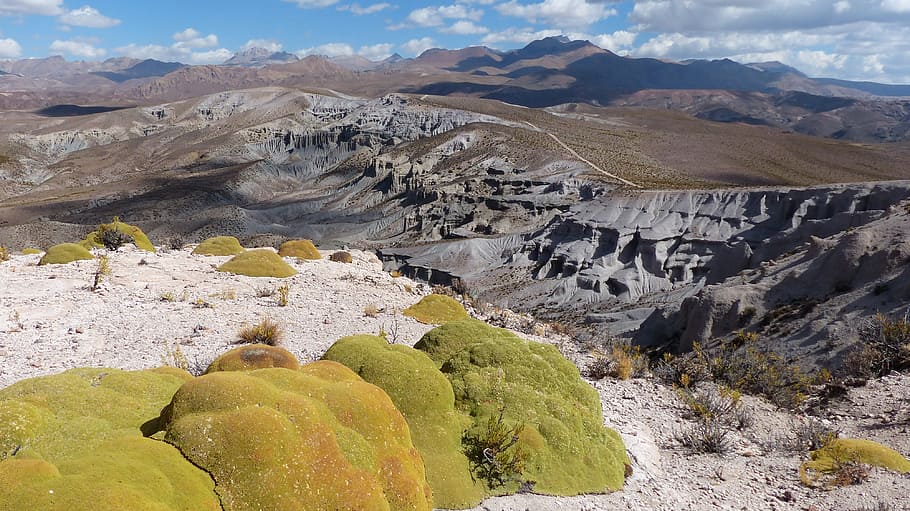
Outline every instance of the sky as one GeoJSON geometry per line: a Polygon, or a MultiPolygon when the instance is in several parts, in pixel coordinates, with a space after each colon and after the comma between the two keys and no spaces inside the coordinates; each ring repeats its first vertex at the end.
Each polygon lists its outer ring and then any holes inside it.
{"type": "Polygon", "coordinates": [[[99,60],[122,56],[184,62],[188,64],[221,63],[237,51],[254,46],[306,55],[361,55],[374,61],[396,53],[409,58],[431,47],[458,48],[479,44],[502,50],[517,48],[542,37],[564,34],[573,39],[584,39],[622,55],[678,60],[694,58],[729,58],[742,62],[780,61],[813,76],[910,84],[910,0],[479,0],[417,1],[369,0],[353,3],[341,0],[0,0],[0,60],[61,55],[70,60],[99,60]]]}

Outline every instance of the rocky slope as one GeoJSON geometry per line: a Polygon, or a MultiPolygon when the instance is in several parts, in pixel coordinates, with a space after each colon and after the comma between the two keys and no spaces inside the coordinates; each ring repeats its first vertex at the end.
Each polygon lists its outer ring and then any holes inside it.
{"type": "MultiPolygon", "coordinates": [[[[110,255],[112,273],[96,292],[88,289],[96,263],[89,261],[60,266],[35,266],[38,256],[13,255],[11,262],[0,263],[0,359],[0,385],[77,366],[103,366],[127,369],[154,367],[166,360],[174,362],[173,354],[178,347],[192,364],[206,365],[213,357],[230,349],[238,328],[267,315],[279,321],[286,331],[285,346],[302,361],[315,360],[341,335],[386,331],[396,343],[411,344],[429,328],[395,312],[417,301],[428,289],[404,277],[392,278],[371,254],[355,252],[353,264],[318,261],[290,261],[300,273],[287,281],[291,288],[289,304],[281,308],[274,297],[261,296],[260,289],[277,286],[278,280],[233,276],[215,272],[211,267],[226,258],[189,255],[189,249],[151,254],[126,247],[110,255]],[[374,318],[364,313],[371,305],[379,311],[374,318]],[[170,292],[175,301],[161,299],[170,292]]],[[[908,477],[872,468],[868,480],[857,486],[836,487],[832,490],[811,489],[799,484],[797,469],[808,453],[788,448],[800,426],[810,420],[778,410],[759,399],[746,396],[742,402],[754,421],[742,431],[733,433],[731,452],[721,455],[694,453],[680,444],[676,435],[693,424],[677,392],[650,378],[641,379],[589,381],[600,393],[605,424],[621,432],[633,463],[633,472],[622,491],[611,494],[558,498],[528,493],[486,500],[477,510],[567,509],[572,510],[778,509],[783,510],[828,509],[852,510],[871,509],[879,503],[894,505],[902,500],[908,477]]],[[[832,401],[816,420],[849,436],[878,440],[906,454],[910,451],[907,429],[910,424],[910,382],[906,376],[895,374],[865,386],[849,389],[844,397],[832,401]]],[[[498,310],[497,320],[547,334],[534,340],[553,343],[583,368],[590,355],[569,339],[550,333],[550,326],[498,310]]]]}

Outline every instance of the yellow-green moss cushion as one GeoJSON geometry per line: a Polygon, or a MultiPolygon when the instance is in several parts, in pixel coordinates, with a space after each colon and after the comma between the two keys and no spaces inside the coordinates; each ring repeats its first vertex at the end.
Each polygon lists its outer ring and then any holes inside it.
{"type": "Polygon", "coordinates": [[[100,225],[98,229],[88,234],[80,243],[87,248],[99,248],[103,247],[100,237],[103,228],[119,231],[131,237],[135,246],[140,249],[150,252],[156,251],[146,234],[139,227],[121,222],[118,218],[110,223],[100,225]]]}
{"type": "Polygon", "coordinates": [[[362,510],[428,510],[432,507],[430,490],[425,479],[423,461],[412,443],[406,422],[385,393],[340,364],[328,361],[320,361],[302,367],[299,371],[282,368],[262,369],[249,372],[214,372],[188,382],[178,390],[172,401],[166,439],[180,449],[188,459],[211,474],[225,510],[316,510],[339,509],[362,510]]]}
{"type": "MultiPolygon", "coordinates": [[[[452,384],[457,409],[471,416],[474,422],[467,434],[477,436],[502,411],[506,424],[525,424],[518,443],[527,454],[522,479],[535,482],[534,491],[553,495],[570,495],[621,490],[629,461],[619,433],[603,426],[603,414],[598,392],[581,379],[578,368],[562,356],[554,346],[526,341],[505,330],[492,327],[480,321],[469,319],[449,322],[426,333],[414,347],[427,353],[452,384]]],[[[505,491],[517,490],[517,483],[512,483],[505,491]]]]}
{"type": "Polygon", "coordinates": [[[21,381],[0,391],[0,481],[0,510],[79,510],[92,511],[105,509],[174,510],[220,510],[212,478],[187,461],[176,448],[162,441],[144,437],[143,431],[151,435],[157,428],[159,414],[179,386],[192,377],[186,372],[173,369],[131,372],[94,368],[71,370],[57,375],[21,381]]]}
{"type": "Polygon", "coordinates": [[[78,244],[70,243],[64,243],[50,247],[43,257],[39,261],[38,265],[57,264],[67,264],[77,260],[90,260],[95,258],[85,247],[78,244]]]}
{"type": "Polygon", "coordinates": [[[242,253],[244,249],[237,238],[230,236],[220,236],[211,238],[205,240],[196,247],[192,252],[193,254],[211,256],[225,256],[234,255],[242,253]]]}
{"type": "Polygon", "coordinates": [[[459,302],[452,298],[444,295],[433,294],[425,297],[415,304],[402,311],[403,315],[411,317],[420,322],[427,324],[443,324],[450,321],[469,318],[469,316],[465,309],[459,302]]]}
{"type": "Polygon", "coordinates": [[[283,257],[294,257],[299,259],[316,260],[322,259],[322,257],[318,250],[314,245],[311,240],[302,239],[284,242],[279,246],[278,254],[283,257]]]}
{"type": "Polygon", "coordinates": [[[339,362],[352,369],[367,381],[382,388],[408,422],[413,440],[426,464],[427,478],[434,495],[434,503],[438,508],[461,509],[477,505],[485,495],[483,485],[472,477],[467,457],[462,453],[461,438],[471,421],[467,415],[455,410],[455,397],[450,383],[425,353],[403,345],[390,345],[381,336],[360,335],[339,339],[322,358],[339,362]]]}
{"type": "Polygon", "coordinates": [[[294,370],[299,369],[299,363],[295,356],[283,348],[261,344],[253,344],[233,349],[223,354],[214,360],[206,370],[206,373],[221,371],[247,371],[266,368],[281,367],[294,370]]]}
{"type": "Polygon", "coordinates": [[[272,251],[267,249],[257,249],[243,252],[235,256],[230,260],[218,267],[218,271],[254,277],[272,277],[281,278],[290,277],[298,273],[294,269],[283,260],[279,255],[272,251]]]}
{"type": "Polygon", "coordinates": [[[802,464],[800,468],[800,476],[803,483],[809,485],[815,485],[827,474],[834,474],[842,464],[852,462],[881,467],[903,474],[910,473],[910,461],[895,450],[873,441],[858,439],[835,439],[824,447],[811,453],[810,460],[802,464]]]}

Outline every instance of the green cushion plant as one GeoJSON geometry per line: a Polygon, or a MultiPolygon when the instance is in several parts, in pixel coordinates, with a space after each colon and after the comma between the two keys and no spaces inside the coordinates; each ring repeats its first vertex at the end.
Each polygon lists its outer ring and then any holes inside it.
{"type": "Polygon", "coordinates": [[[903,474],[910,473],[910,461],[896,451],[877,442],[860,439],[840,438],[833,440],[823,447],[811,453],[810,460],[802,464],[800,468],[800,478],[803,483],[809,486],[816,486],[826,478],[835,474],[848,463],[857,463],[885,468],[903,474]]]}
{"type": "Polygon", "coordinates": [[[277,254],[271,250],[267,249],[257,249],[243,252],[235,256],[230,260],[218,267],[218,271],[253,277],[270,277],[283,278],[290,277],[298,273],[277,254]]]}
{"type": "Polygon", "coordinates": [[[83,245],[71,243],[64,243],[50,247],[44,255],[39,261],[38,265],[59,264],[67,264],[79,260],[90,260],[95,258],[83,245]]]}
{"type": "Polygon", "coordinates": [[[261,344],[252,344],[230,350],[214,360],[206,370],[206,374],[219,371],[247,371],[266,368],[281,367],[294,370],[299,369],[299,363],[295,356],[283,348],[261,344]]]}
{"type": "Polygon", "coordinates": [[[311,240],[302,239],[298,240],[293,240],[282,243],[279,248],[278,254],[283,257],[294,257],[299,259],[312,260],[321,260],[322,256],[311,240]]]}
{"type": "Polygon", "coordinates": [[[243,372],[214,372],[187,382],[176,393],[169,408],[166,439],[180,449],[186,457],[213,476],[224,510],[231,511],[257,509],[306,511],[332,509],[385,510],[430,510],[432,499],[421,458],[411,441],[407,423],[385,393],[340,364],[328,361],[318,361],[296,370],[274,368],[243,372]]]}
{"type": "Polygon", "coordinates": [[[38,255],[44,253],[40,250],[35,248],[25,248],[20,252],[24,255],[38,255]]]}
{"type": "Polygon", "coordinates": [[[454,299],[448,296],[437,294],[431,294],[423,298],[417,303],[402,311],[403,315],[410,317],[422,323],[429,324],[443,324],[449,321],[464,319],[469,317],[468,313],[460,303],[454,299]]]}
{"type": "Polygon", "coordinates": [[[462,451],[461,438],[471,422],[470,417],[455,409],[455,397],[450,383],[426,354],[407,346],[388,344],[384,338],[370,335],[359,335],[339,339],[326,353],[323,358],[344,364],[367,381],[383,389],[408,422],[412,438],[426,465],[427,480],[433,490],[435,506],[448,509],[461,509],[477,505],[484,496],[484,489],[481,483],[472,477],[468,460],[462,451]]]}
{"type": "Polygon", "coordinates": [[[111,223],[99,225],[98,229],[88,234],[80,243],[86,248],[100,248],[104,246],[101,237],[104,229],[113,230],[123,233],[132,239],[132,243],[139,249],[150,252],[155,252],[156,250],[147,236],[140,228],[120,221],[118,217],[114,217],[111,223]]]}
{"type": "Polygon", "coordinates": [[[230,236],[219,236],[211,238],[205,240],[196,247],[192,252],[193,254],[211,256],[232,256],[242,253],[244,249],[237,238],[230,236]]]}
{"type": "Polygon", "coordinates": [[[0,509],[5,511],[46,510],[93,511],[99,509],[173,510],[220,510],[213,482],[207,474],[187,461],[176,448],[164,442],[143,436],[156,432],[160,412],[180,385],[192,378],[187,372],[174,369],[128,372],[112,369],[73,369],[57,375],[24,380],[0,391],[0,497],[0,509]]]}
{"type": "MultiPolygon", "coordinates": [[[[522,481],[535,481],[534,492],[562,495],[620,490],[630,463],[619,433],[603,426],[603,416],[598,392],[582,380],[576,366],[562,356],[554,346],[526,341],[505,330],[492,327],[480,321],[468,319],[449,322],[425,334],[414,347],[427,353],[452,384],[456,409],[472,417],[473,425],[465,435],[474,445],[481,444],[492,436],[511,431],[518,437],[516,448],[522,452],[519,477],[498,488],[491,484],[490,491],[498,493],[515,491],[522,481]]],[[[481,472],[490,468],[475,458],[475,469],[481,472]]]]}

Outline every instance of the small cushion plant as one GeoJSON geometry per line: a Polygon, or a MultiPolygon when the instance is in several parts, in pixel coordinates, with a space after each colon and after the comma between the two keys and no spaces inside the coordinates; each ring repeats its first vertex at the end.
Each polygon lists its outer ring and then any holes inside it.
{"type": "MultiPolygon", "coordinates": [[[[453,385],[456,409],[471,416],[473,423],[465,438],[481,439],[493,432],[513,431],[517,436],[517,447],[525,453],[521,469],[521,481],[535,481],[534,491],[542,493],[560,495],[621,490],[630,462],[619,433],[603,426],[602,408],[597,391],[582,380],[576,366],[562,356],[554,346],[526,341],[506,330],[492,327],[480,321],[468,319],[449,322],[425,334],[415,347],[427,353],[453,385]]],[[[513,480],[503,487],[489,487],[495,493],[517,491],[520,481],[513,480]]],[[[484,459],[475,460],[475,468],[484,469],[484,459]]]]}
{"type": "Polygon", "coordinates": [[[90,260],[95,258],[83,245],[71,243],[64,243],[50,247],[40,260],[38,265],[59,264],[67,264],[79,260],[90,260]]]}
{"type": "Polygon", "coordinates": [[[293,240],[282,243],[279,248],[278,254],[283,257],[294,257],[298,259],[313,260],[321,260],[322,256],[314,245],[311,240],[301,239],[299,240],[293,240]]]}
{"type": "Polygon", "coordinates": [[[274,368],[243,372],[212,372],[188,382],[176,392],[169,408],[166,439],[180,449],[189,460],[212,475],[224,509],[230,511],[253,509],[296,510],[354,509],[361,510],[430,510],[432,498],[421,457],[412,444],[406,421],[381,389],[366,382],[341,364],[321,360],[296,370],[274,368]]]}
{"type": "Polygon", "coordinates": [[[38,249],[34,248],[24,248],[21,253],[24,255],[38,255],[42,254],[42,251],[38,249]]]}
{"type": "Polygon", "coordinates": [[[86,248],[100,248],[104,246],[102,237],[105,230],[120,232],[127,236],[136,247],[145,251],[152,252],[156,251],[150,240],[140,228],[123,222],[115,216],[111,223],[99,225],[98,229],[90,233],[79,243],[86,248]]]}
{"type": "Polygon", "coordinates": [[[12,511],[39,509],[89,511],[104,509],[180,510],[185,509],[220,510],[213,482],[207,474],[187,461],[176,448],[162,441],[143,437],[155,431],[160,411],[180,385],[192,378],[187,372],[174,369],[128,372],[112,369],[72,369],[58,375],[24,380],[0,391],[0,471],[0,509],[12,511]]]}
{"type": "Polygon", "coordinates": [[[351,253],[346,251],[337,251],[333,253],[329,256],[330,261],[342,263],[349,264],[353,262],[353,257],[351,253]]]}
{"type": "Polygon", "coordinates": [[[841,438],[832,441],[823,447],[811,453],[810,460],[802,464],[800,468],[800,478],[803,483],[809,486],[815,486],[827,476],[836,473],[845,463],[859,463],[888,469],[903,474],[910,473],[910,461],[895,450],[873,441],[859,439],[841,438]]]}
{"type": "Polygon", "coordinates": [[[352,369],[368,382],[378,386],[384,390],[408,422],[412,437],[426,464],[427,478],[434,495],[434,503],[438,508],[461,509],[477,505],[485,495],[482,483],[472,477],[468,459],[462,451],[461,438],[471,421],[469,417],[455,409],[455,397],[448,379],[437,369],[435,363],[424,353],[407,346],[388,344],[384,338],[370,335],[357,335],[338,340],[322,358],[339,362],[352,369]]]}
{"type": "Polygon", "coordinates": [[[268,249],[257,249],[243,252],[237,255],[230,260],[218,267],[218,271],[253,277],[270,277],[283,278],[290,277],[298,273],[277,254],[273,251],[268,249]]]}
{"type": "Polygon", "coordinates": [[[295,356],[283,348],[261,344],[251,344],[228,351],[214,360],[205,371],[206,374],[221,371],[248,371],[258,369],[281,367],[294,370],[299,369],[299,363],[295,356]]]}
{"type": "Polygon", "coordinates": [[[449,321],[464,319],[469,317],[468,313],[460,303],[454,299],[448,296],[436,294],[431,294],[423,298],[417,303],[402,311],[403,315],[413,318],[421,323],[430,324],[443,324],[449,321]]]}
{"type": "Polygon", "coordinates": [[[201,243],[193,250],[192,254],[211,256],[232,256],[242,253],[244,249],[237,238],[230,236],[219,236],[211,238],[205,240],[201,243]]]}

